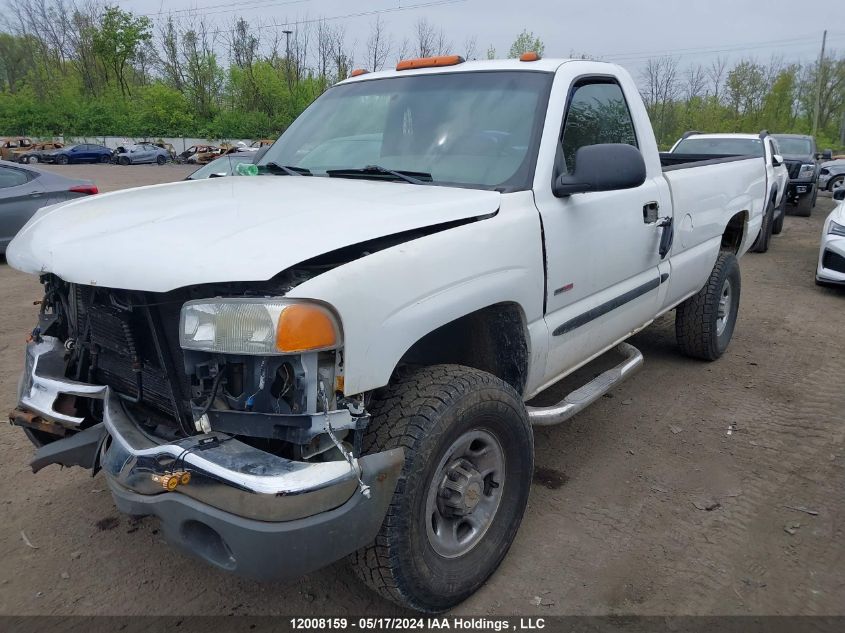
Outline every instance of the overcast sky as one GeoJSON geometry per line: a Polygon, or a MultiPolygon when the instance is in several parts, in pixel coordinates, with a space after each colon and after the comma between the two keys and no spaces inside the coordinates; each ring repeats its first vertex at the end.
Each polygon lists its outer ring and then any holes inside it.
{"type": "Polygon", "coordinates": [[[476,37],[478,57],[483,57],[491,44],[501,57],[506,56],[512,40],[523,28],[534,32],[546,44],[546,57],[585,53],[623,64],[637,74],[646,58],[667,54],[678,56],[683,66],[695,62],[708,63],[720,54],[733,60],[751,56],[766,62],[774,55],[782,56],[786,62],[817,59],[823,29],[828,27],[828,49],[845,49],[845,22],[825,20],[825,5],[829,10],[844,0],[803,4],[795,0],[401,0],[202,0],[118,0],[118,4],[139,14],[148,14],[157,21],[163,17],[159,12],[175,11],[177,15],[189,15],[183,11],[191,8],[211,22],[223,27],[239,16],[256,23],[289,23],[323,17],[345,27],[349,44],[356,43],[356,61],[362,61],[370,26],[378,10],[395,43],[411,35],[415,21],[421,17],[444,29],[456,52],[462,53],[468,38],[476,37]]]}

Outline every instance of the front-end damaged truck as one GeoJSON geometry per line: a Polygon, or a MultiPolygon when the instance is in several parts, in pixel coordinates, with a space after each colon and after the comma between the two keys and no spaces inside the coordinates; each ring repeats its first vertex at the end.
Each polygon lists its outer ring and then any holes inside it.
{"type": "Polygon", "coordinates": [[[383,596],[420,611],[443,611],[468,597],[495,571],[515,537],[528,500],[533,468],[532,424],[557,424],[577,413],[642,365],[642,355],[624,340],[674,308],[678,345],[687,356],[714,361],[725,351],[734,330],[740,298],[739,260],[760,232],[766,170],[761,157],[661,156],[635,84],[625,70],[610,64],[579,60],[541,60],[529,55],[522,60],[466,62],[454,56],[405,62],[395,71],[361,74],[330,89],[312,104],[258,162],[256,174],[144,187],[43,208],[7,249],[10,265],[41,277],[45,294],[27,347],[17,406],[10,416],[36,446],[33,471],[54,463],[102,471],[120,511],[158,517],[169,542],[221,569],[260,578],[293,578],[347,556],[362,579],[383,596]],[[605,352],[620,354],[619,363],[548,408],[525,405],[532,397],[605,352]]]}

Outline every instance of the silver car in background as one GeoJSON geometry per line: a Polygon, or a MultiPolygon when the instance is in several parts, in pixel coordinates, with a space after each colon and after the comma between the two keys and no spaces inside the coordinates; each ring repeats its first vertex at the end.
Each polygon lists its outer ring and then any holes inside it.
{"type": "Polygon", "coordinates": [[[74,179],[20,164],[0,160],[0,255],[4,254],[9,243],[16,234],[29,220],[39,208],[80,197],[98,193],[97,187],[89,180],[74,179]]]}
{"type": "Polygon", "coordinates": [[[845,187],[845,159],[839,159],[837,160],[829,161],[821,164],[821,168],[819,173],[818,184],[820,189],[826,190],[834,192],[845,187]]]}
{"type": "Polygon", "coordinates": [[[119,164],[124,165],[150,163],[155,163],[162,165],[171,160],[171,156],[167,149],[148,143],[142,143],[130,146],[125,151],[116,153],[115,161],[119,164]]]}

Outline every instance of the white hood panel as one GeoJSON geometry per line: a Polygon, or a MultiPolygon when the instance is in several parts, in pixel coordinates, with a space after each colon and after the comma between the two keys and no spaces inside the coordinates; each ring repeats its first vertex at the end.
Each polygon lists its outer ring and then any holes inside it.
{"type": "Polygon", "coordinates": [[[497,192],[390,182],[317,177],[277,176],[246,177],[241,176],[165,184],[103,194],[41,209],[7,247],[7,262],[15,268],[30,273],[52,272],[68,282],[117,288],[161,292],[201,283],[266,280],[295,264],[342,247],[401,232],[493,213],[498,209],[500,196],[497,192]]]}

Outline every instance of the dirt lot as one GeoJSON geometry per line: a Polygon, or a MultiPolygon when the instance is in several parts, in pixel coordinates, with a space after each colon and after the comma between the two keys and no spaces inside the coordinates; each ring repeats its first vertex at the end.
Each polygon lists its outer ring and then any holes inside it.
{"type": "MultiPolygon", "coordinates": [[[[813,285],[821,222],[831,208],[830,197],[822,197],[812,219],[788,217],[783,234],[773,239],[771,252],[742,259],[743,299],[734,340],[726,356],[712,365],[684,359],[676,352],[671,314],[632,340],[645,353],[646,367],[626,384],[563,427],[536,431],[538,473],[521,531],[502,567],[482,590],[456,610],[461,614],[845,614],[845,485],[844,293],[813,285]]],[[[367,591],[341,563],[291,584],[261,584],[232,577],[173,551],[163,542],[154,519],[134,521],[116,512],[102,476],[51,467],[34,476],[27,465],[33,450],[19,428],[0,428],[0,614],[392,614],[398,610],[367,591]]],[[[0,410],[12,409],[25,335],[33,325],[40,288],[36,280],[11,270],[0,257],[0,410]]],[[[55,170],[94,179],[103,191],[182,178],[191,169],[172,167],[71,166],[55,170]]],[[[562,386],[543,399],[553,401],[565,391],[562,386]]]]}

